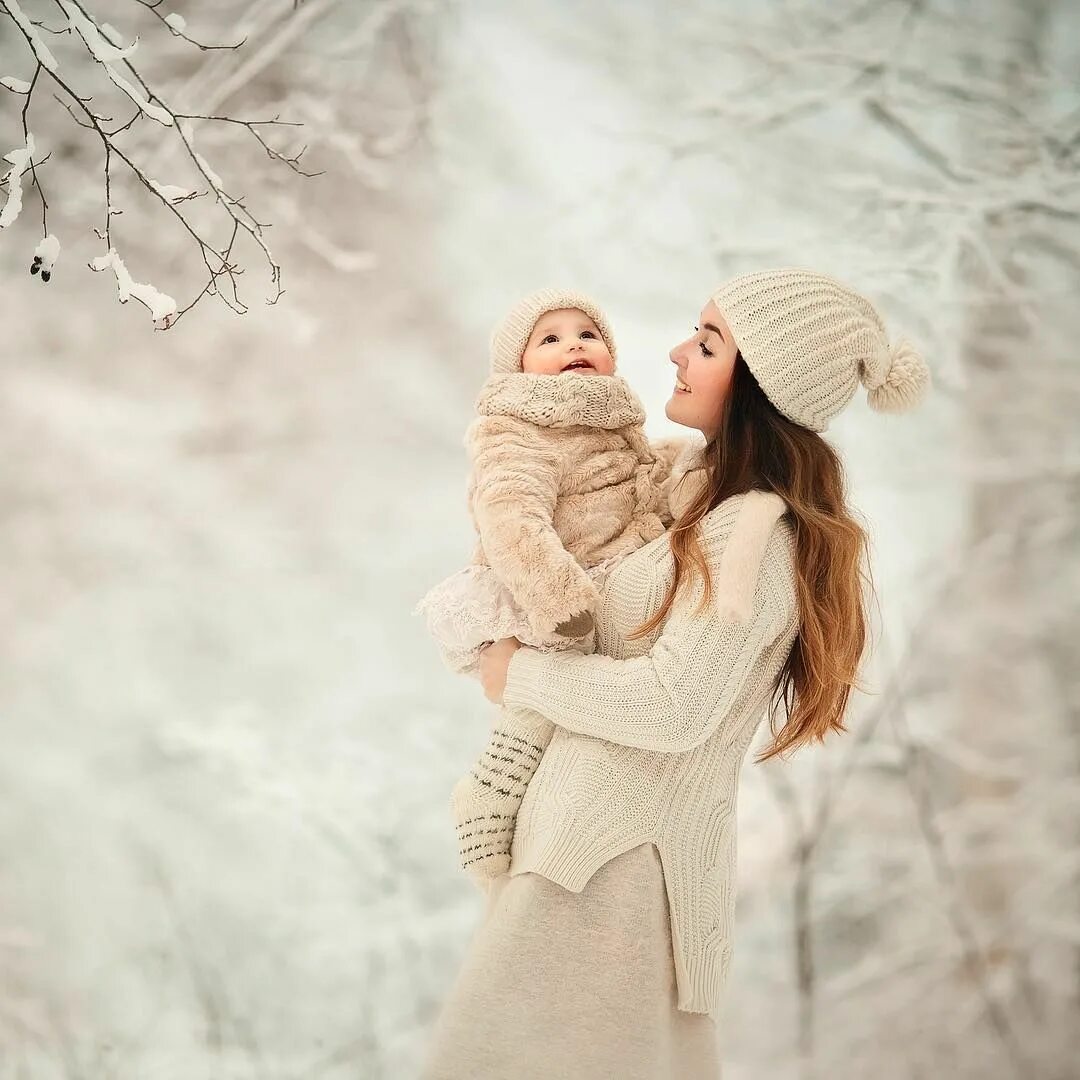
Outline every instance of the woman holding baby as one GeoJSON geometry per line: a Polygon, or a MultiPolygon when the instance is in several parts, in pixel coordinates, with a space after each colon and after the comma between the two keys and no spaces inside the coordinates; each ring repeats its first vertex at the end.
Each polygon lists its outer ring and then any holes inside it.
{"type": "Polygon", "coordinates": [[[448,664],[479,679],[489,700],[500,706],[486,751],[452,796],[462,864],[487,890],[485,914],[434,1031],[424,1080],[713,1079],[720,1075],[722,998],[731,960],[736,876],[736,799],[740,770],[762,718],[769,717],[770,743],[755,758],[762,762],[839,731],[866,644],[865,533],[846,506],[841,460],[821,434],[862,384],[875,411],[900,412],[918,403],[930,382],[925,363],[906,341],[891,347],[871,302],[831,277],[798,268],[734,277],[710,296],[689,336],[669,352],[676,380],[665,415],[705,439],[647,441],[641,434],[641,406],[615,370],[615,345],[604,315],[588,297],[551,290],[526,299],[495,329],[491,369],[470,434],[470,505],[479,539],[472,565],[444,585],[427,613],[448,664]]]}

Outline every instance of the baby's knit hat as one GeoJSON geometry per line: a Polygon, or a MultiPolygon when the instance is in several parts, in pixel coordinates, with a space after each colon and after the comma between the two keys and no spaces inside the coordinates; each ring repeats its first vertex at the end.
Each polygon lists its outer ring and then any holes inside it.
{"type": "Polygon", "coordinates": [[[890,347],[880,315],[866,298],[824,274],[796,268],[785,268],[741,275],[723,284],[711,297],[729,324],[745,362],[772,403],[789,419],[819,433],[827,428],[829,420],[850,401],[860,381],[867,387],[870,407],[879,412],[896,413],[911,409],[922,399],[930,383],[928,367],[913,345],[902,338],[890,347]]]}
{"type": "Polygon", "coordinates": [[[562,309],[580,309],[595,323],[611,355],[614,369],[616,358],[616,345],[606,317],[594,300],[584,294],[569,290],[548,288],[533,293],[521,300],[493,330],[491,338],[491,370],[493,374],[521,372],[522,355],[538,319],[547,312],[562,309]]]}

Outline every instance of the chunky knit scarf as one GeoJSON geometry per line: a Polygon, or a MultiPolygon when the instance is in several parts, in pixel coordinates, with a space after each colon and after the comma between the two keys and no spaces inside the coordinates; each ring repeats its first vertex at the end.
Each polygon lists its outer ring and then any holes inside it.
{"type": "Polygon", "coordinates": [[[584,426],[609,430],[642,424],[645,418],[644,408],[623,377],[570,372],[553,375],[516,372],[492,374],[484,383],[476,403],[477,412],[483,416],[510,415],[546,427],[584,426]]]}

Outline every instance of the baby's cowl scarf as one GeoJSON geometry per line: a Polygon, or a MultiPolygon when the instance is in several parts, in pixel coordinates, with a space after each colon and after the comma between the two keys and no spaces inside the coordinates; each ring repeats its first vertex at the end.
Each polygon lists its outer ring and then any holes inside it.
{"type": "Polygon", "coordinates": [[[643,423],[645,418],[643,406],[629,385],[620,375],[589,375],[570,372],[553,375],[517,372],[492,374],[483,384],[476,403],[477,413],[484,416],[509,415],[546,427],[584,426],[612,430],[643,423]]]}

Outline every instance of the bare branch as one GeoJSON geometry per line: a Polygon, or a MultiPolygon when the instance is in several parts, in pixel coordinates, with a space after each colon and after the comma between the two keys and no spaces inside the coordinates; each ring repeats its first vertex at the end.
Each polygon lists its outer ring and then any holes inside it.
{"type": "Polygon", "coordinates": [[[186,34],[186,22],[183,17],[176,13],[162,15],[158,9],[164,0],[137,0],[137,2],[152,13],[175,36],[187,41],[203,51],[228,50],[237,50],[246,43],[247,37],[234,44],[208,45],[200,42],[186,34]]]}
{"type": "Polygon", "coordinates": [[[190,113],[175,113],[176,119],[199,119],[234,124],[245,127],[266,151],[268,157],[285,164],[298,174],[308,177],[323,175],[325,171],[309,172],[299,167],[299,160],[307,148],[303,147],[298,153],[290,157],[282,154],[267,143],[256,127],[267,125],[292,126],[298,127],[303,126],[297,122],[282,121],[277,118],[269,120],[248,121],[227,116],[190,113]]]}

